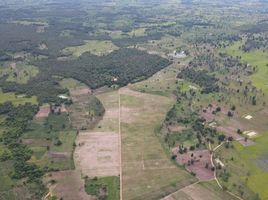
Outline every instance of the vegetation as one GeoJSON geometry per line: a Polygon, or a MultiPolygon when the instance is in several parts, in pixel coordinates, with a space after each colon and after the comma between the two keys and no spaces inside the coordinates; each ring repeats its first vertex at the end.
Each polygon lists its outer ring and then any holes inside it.
{"type": "Polygon", "coordinates": [[[100,199],[107,200],[116,200],[120,199],[119,190],[119,177],[106,177],[100,178],[94,177],[96,178],[86,178],[85,181],[85,189],[87,193],[91,195],[96,196],[100,199]]]}

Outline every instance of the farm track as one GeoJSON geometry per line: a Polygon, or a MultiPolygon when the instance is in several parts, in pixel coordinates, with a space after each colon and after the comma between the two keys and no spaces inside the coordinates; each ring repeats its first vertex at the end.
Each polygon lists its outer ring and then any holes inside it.
{"type": "Polygon", "coordinates": [[[118,116],[119,114],[118,121],[118,126],[119,140],[118,145],[119,143],[119,159],[120,175],[120,200],[123,200],[123,191],[122,170],[122,146],[121,141],[122,143],[121,132],[121,99],[120,88],[118,91],[118,103],[119,109],[118,116]]]}

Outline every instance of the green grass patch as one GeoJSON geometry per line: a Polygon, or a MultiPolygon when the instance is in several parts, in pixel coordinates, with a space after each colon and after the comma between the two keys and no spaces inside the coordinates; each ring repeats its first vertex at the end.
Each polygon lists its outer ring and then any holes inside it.
{"type": "Polygon", "coordinates": [[[105,190],[106,195],[105,195],[100,199],[107,200],[118,200],[120,197],[119,190],[120,186],[119,181],[119,177],[111,176],[113,177],[92,178],[94,179],[86,178],[85,185],[85,189],[87,193],[91,195],[98,196],[98,198],[101,194],[99,193],[102,191],[104,192],[105,190]]]}
{"type": "Polygon", "coordinates": [[[27,63],[18,62],[20,63],[13,63],[9,65],[0,68],[0,76],[7,76],[6,82],[7,81],[20,83],[18,84],[25,84],[32,78],[36,76],[39,72],[38,68],[36,66],[25,64],[27,63]]]}
{"type": "Polygon", "coordinates": [[[64,49],[63,52],[63,53],[67,54],[71,54],[72,56],[79,57],[84,53],[88,52],[95,55],[101,55],[106,54],[118,49],[118,47],[114,45],[111,41],[105,41],[91,40],[87,40],[89,41],[85,41],[85,44],[80,46],[69,47],[64,49]]]}
{"type": "Polygon", "coordinates": [[[72,78],[65,78],[63,79],[59,82],[60,84],[63,88],[72,89],[83,86],[85,86],[84,84],[72,78]]]}
{"type": "Polygon", "coordinates": [[[255,86],[259,89],[260,89],[267,94],[268,94],[268,65],[267,67],[268,61],[268,53],[261,50],[256,50],[248,52],[244,52],[238,48],[243,44],[240,42],[238,42],[224,50],[227,53],[233,56],[236,56],[241,57],[242,62],[246,62],[249,64],[253,67],[257,66],[257,70],[258,69],[256,73],[250,76],[254,86],[255,86]]]}
{"type": "Polygon", "coordinates": [[[15,105],[20,105],[20,104],[22,105],[28,103],[35,104],[39,103],[37,102],[37,98],[36,96],[30,97],[22,95],[17,95],[14,93],[4,93],[0,91],[0,104],[1,104],[8,101],[12,102],[15,105]]]}

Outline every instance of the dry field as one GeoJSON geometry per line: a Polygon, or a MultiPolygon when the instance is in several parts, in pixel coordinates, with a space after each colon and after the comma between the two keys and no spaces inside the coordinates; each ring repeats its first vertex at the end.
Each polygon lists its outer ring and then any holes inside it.
{"type": "Polygon", "coordinates": [[[76,147],[74,155],[75,166],[77,170],[81,171],[83,176],[95,177],[95,176],[99,177],[110,176],[118,176],[120,172],[119,171],[119,154],[118,143],[119,139],[117,133],[109,132],[83,132],[78,135],[76,142],[76,147]]]}
{"type": "Polygon", "coordinates": [[[176,147],[173,151],[173,155],[177,155],[176,161],[181,165],[185,165],[186,169],[190,172],[191,172],[195,173],[197,178],[202,181],[206,181],[214,179],[214,173],[211,169],[212,166],[211,161],[211,155],[209,151],[210,150],[203,150],[189,151],[185,154],[182,154],[178,153],[178,149],[176,147]],[[193,161],[191,164],[191,160],[193,161]],[[207,169],[206,167],[207,164],[207,169]]]}

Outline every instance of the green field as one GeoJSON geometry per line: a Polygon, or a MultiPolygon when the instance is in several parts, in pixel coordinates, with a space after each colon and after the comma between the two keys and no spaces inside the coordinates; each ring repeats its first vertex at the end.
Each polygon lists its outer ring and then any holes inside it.
{"type": "MultiPolygon", "coordinates": [[[[265,189],[268,183],[268,170],[267,161],[268,149],[267,151],[268,134],[266,133],[259,137],[255,140],[256,144],[248,147],[244,147],[236,141],[234,144],[234,148],[229,148],[227,149],[223,147],[218,150],[217,154],[223,161],[226,166],[224,169],[225,171],[230,174],[226,182],[225,176],[219,176],[221,183],[227,187],[231,191],[240,196],[242,192],[245,199],[254,199],[257,193],[261,199],[268,199],[268,194],[266,189],[265,189]]],[[[221,169],[219,172],[224,174],[221,169]]]]}
{"type": "Polygon", "coordinates": [[[242,43],[238,42],[233,45],[229,47],[227,47],[224,51],[233,56],[237,56],[240,57],[241,55],[241,60],[249,64],[253,67],[257,66],[257,72],[251,76],[251,79],[253,83],[253,85],[260,89],[266,94],[268,94],[268,66],[267,68],[268,60],[268,53],[261,50],[256,50],[249,52],[244,52],[241,50],[239,50],[239,46],[240,47],[242,43]]]}
{"type": "Polygon", "coordinates": [[[100,177],[102,178],[97,178],[93,179],[87,178],[85,181],[85,191],[88,192],[86,193],[92,195],[97,196],[99,195],[100,189],[105,188],[106,191],[107,189],[107,195],[105,198],[105,200],[118,200],[120,199],[119,186],[119,177],[100,177]]]}
{"type": "Polygon", "coordinates": [[[78,87],[84,86],[86,85],[74,79],[70,78],[65,78],[60,81],[60,85],[64,88],[70,89],[74,89],[78,87]]]}
{"type": "Polygon", "coordinates": [[[14,105],[18,105],[28,103],[35,104],[39,103],[37,101],[37,97],[29,97],[22,95],[17,95],[14,93],[4,93],[0,91],[0,104],[8,101],[12,102],[14,105]]]}
{"type": "Polygon", "coordinates": [[[33,153],[32,157],[30,161],[40,166],[41,167],[45,167],[57,169],[73,169],[74,167],[72,156],[73,150],[73,146],[76,136],[76,132],[72,130],[70,126],[69,121],[67,114],[63,113],[59,115],[57,114],[50,114],[47,119],[36,119],[31,122],[27,130],[23,135],[23,141],[28,144],[33,153]]]}
{"type": "Polygon", "coordinates": [[[10,63],[10,66],[6,66],[0,69],[0,76],[7,76],[6,82],[7,81],[20,83],[18,84],[25,84],[32,78],[36,76],[39,72],[38,68],[36,66],[30,65],[21,62],[17,63],[12,63],[13,67],[12,68],[10,63]]]}
{"type": "Polygon", "coordinates": [[[80,46],[69,47],[64,49],[63,52],[63,53],[67,54],[71,54],[72,56],[79,57],[84,53],[88,52],[95,55],[100,55],[107,54],[113,51],[118,49],[118,47],[114,45],[111,41],[105,41],[107,40],[102,41],[96,40],[87,40],[89,41],[85,41],[85,44],[80,46]]]}

